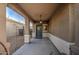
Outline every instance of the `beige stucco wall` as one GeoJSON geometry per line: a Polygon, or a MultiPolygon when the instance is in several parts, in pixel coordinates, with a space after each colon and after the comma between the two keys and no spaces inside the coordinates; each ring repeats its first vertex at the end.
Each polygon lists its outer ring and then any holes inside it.
{"type": "Polygon", "coordinates": [[[70,5],[68,4],[63,4],[62,7],[60,7],[58,11],[55,15],[53,15],[51,20],[50,18],[49,25],[49,32],[54,35],[66,41],[72,42],[74,40],[70,37],[72,37],[71,34],[71,27],[72,25],[70,17],[71,17],[70,10],[71,12],[70,7],[70,5]]]}
{"type": "Polygon", "coordinates": [[[6,38],[6,17],[5,6],[7,5],[3,4],[0,4],[0,8],[1,6],[0,11],[0,41],[7,41],[5,40],[6,38]],[[4,40],[1,40],[2,39],[4,40]]]}
{"type": "Polygon", "coordinates": [[[73,5],[75,6],[73,7],[74,9],[74,14],[75,26],[75,34],[74,32],[75,36],[75,41],[76,45],[78,45],[79,47],[79,4],[78,3],[73,5]]]}

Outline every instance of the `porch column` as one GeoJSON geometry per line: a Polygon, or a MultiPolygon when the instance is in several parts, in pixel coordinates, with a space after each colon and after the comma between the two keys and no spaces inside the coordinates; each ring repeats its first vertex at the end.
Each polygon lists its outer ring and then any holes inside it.
{"type": "MultiPolygon", "coordinates": [[[[9,50],[10,46],[9,42],[7,42],[6,27],[6,8],[7,4],[1,4],[0,2],[0,42],[4,45],[5,45],[6,50],[7,49],[9,55],[9,50]]],[[[0,51],[1,55],[3,53],[5,53],[3,48],[1,44],[0,45],[0,51]]],[[[7,52],[6,51],[6,53],[7,53],[7,52]]]]}
{"type": "Polygon", "coordinates": [[[25,32],[24,39],[25,44],[26,43],[30,43],[30,19],[28,18],[26,18],[25,23],[24,34],[25,32]]]}

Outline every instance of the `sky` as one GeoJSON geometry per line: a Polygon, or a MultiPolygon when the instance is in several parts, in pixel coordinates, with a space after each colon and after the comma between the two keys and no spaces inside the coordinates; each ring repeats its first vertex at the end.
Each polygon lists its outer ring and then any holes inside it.
{"type": "Polygon", "coordinates": [[[6,7],[6,17],[11,19],[12,20],[22,23],[24,23],[24,17],[19,14],[12,9],[8,7],[6,7]]]}

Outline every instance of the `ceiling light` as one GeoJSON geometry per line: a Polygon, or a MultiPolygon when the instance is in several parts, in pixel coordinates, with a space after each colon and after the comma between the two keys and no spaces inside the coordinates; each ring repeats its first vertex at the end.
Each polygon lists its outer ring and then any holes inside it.
{"type": "Polygon", "coordinates": [[[40,15],[40,23],[42,23],[41,19],[42,17],[42,15],[40,15]]]}

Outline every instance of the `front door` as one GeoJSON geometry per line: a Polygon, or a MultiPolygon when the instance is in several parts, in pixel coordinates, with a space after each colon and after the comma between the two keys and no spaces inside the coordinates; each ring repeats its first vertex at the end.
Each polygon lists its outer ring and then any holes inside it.
{"type": "Polygon", "coordinates": [[[36,27],[36,38],[38,39],[42,39],[42,24],[37,24],[36,27]]]}

